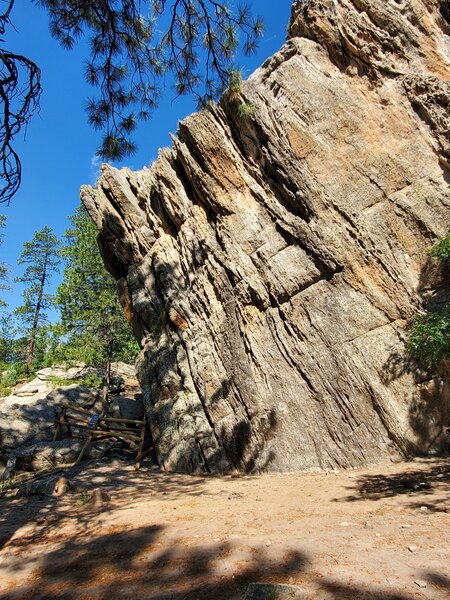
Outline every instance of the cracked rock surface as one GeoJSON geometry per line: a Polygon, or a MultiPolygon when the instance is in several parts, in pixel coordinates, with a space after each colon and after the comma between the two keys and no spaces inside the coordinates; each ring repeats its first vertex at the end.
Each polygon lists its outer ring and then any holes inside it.
{"type": "Polygon", "coordinates": [[[393,455],[442,449],[450,408],[450,382],[445,368],[434,379],[418,375],[405,356],[406,325],[423,304],[435,307],[449,296],[444,276],[431,265],[426,251],[448,230],[450,220],[449,171],[449,2],[436,0],[308,0],[294,3],[287,43],[232,94],[213,107],[181,121],[172,149],[163,149],[152,167],[139,172],[105,166],[96,188],[82,187],[82,200],[100,230],[100,247],[106,266],[117,280],[119,296],[142,349],[137,365],[159,463],[167,470],[212,471],[268,469],[279,470],[348,467],[381,461],[393,455]],[[246,111],[235,110],[243,102],[252,108],[246,111]]]}

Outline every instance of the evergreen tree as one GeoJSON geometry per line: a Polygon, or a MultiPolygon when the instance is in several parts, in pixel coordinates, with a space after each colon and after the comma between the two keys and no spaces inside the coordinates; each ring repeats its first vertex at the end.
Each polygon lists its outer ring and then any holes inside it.
{"type": "MultiPolygon", "coordinates": [[[[12,317],[5,310],[6,304],[2,297],[0,300],[0,368],[3,369],[7,364],[11,362],[12,357],[16,356],[13,331],[11,324],[12,317]]],[[[9,289],[10,285],[7,285],[9,269],[5,263],[0,262],[0,291],[9,289]]],[[[0,215],[0,230],[4,228],[6,224],[6,218],[4,215],[0,215]]],[[[0,234],[0,246],[3,240],[3,235],[0,234]]]]}
{"type": "Polygon", "coordinates": [[[19,335],[14,323],[14,315],[10,314],[5,311],[0,315],[0,368],[5,368],[16,363],[23,363],[26,355],[27,343],[27,339],[24,337],[19,335]]]}
{"type": "MultiPolygon", "coordinates": [[[[5,263],[0,262],[0,290],[10,289],[6,283],[8,276],[9,269],[5,263]]],[[[4,228],[6,224],[6,218],[4,215],[0,215],[0,230],[4,228]]],[[[4,300],[0,297],[0,307],[5,306],[4,300]]],[[[3,235],[0,235],[0,246],[3,240],[3,235]]]]}
{"type": "Polygon", "coordinates": [[[11,326],[10,319],[10,315],[3,313],[0,317],[0,368],[3,369],[6,364],[12,362],[11,357],[13,346],[13,339],[11,326]]]}
{"type": "Polygon", "coordinates": [[[105,269],[98,249],[96,228],[83,206],[79,206],[75,215],[70,218],[73,227],[66,231],[65,242],[62,252],[65,263],[62,282],[56,292],[56,303],[61,312],[60,333],[65,341],[60,350],[60,357],[69,360],[80,360],[85,363],[105,370],[105,397],[109,379],[109,369],[112,361],[133,361],[139,349],[130,329],[124,317],[122,308],[118,300],[115,282],[105,269]]]}
{"type": "Polygon", "coordinates": [[[21,163],[18,155],[13,146],[14,139],[21,129],[26,127],[36,109],[38,109],[41,92],[40,77],[40,69],[31,59],[8,49],[3,46],[6,27],[10,22],[10,16],[15,0],[7,0],[1,2],[0,13],[0,152],[0,202],[8,203],[20,186],[21,178],[21,163]]]}
{"type": "Polygon", "coordinates": [[[48,285],[53,274],[58,271],[60,260],[60,243],[50,227],[47,226],[35,233],[31,242],[25,242],[21,255],[18,262],[27,266],[23,275],[14,280],[27,285],[22,295],[24,301],[23,305],[17,308],[15,312],[22,324],[27,340],[27,347],[25,361],[27,372],[31,367],[35,353],[36,341],[39,328],[47,319],[47,311],[52,302],[52,298],[47,292],[48,285]]]}
{"type": "MultiPolygon", "coordinates": [[[[133,153],[135,146],[130,137],[138,121],[148,119],[156,106],[160,92],[164,87],[168,73],[172,73],[177,95],[195,94],[201,104],[221,94],[228,85],[234,71],[233,59],[238,47],[238,33],[243,37],[243,51],[248,54],[254,50],[263,28],[261,19],[253,17],[247,6],[231,10],[227,3],[213,0],[105,0],[34,0],[45,8],[50,16],[50,33],[66,48],[71,49],[82,35],[89,38],[91,51],[86,64],[85,73],[88,83],[98,90],[99,97],[88,100],[87,109],[90,124],[104,133],[98,153],[107,160],[117,159],[133,153]]],[[[9,201],[20,185],[21,171],[19,158],[12,145],[15,136],[28,122],[38,107],[41,90],[41,73],[39,67],[28,58],[0,47],[0,96],[3,100],[0,110],[0,189],[0,201],[9,201]]],[[[5,0],[0,11],[0,46],[7,26],[11,24],[11,14],[15,0],[5,0]]]]}

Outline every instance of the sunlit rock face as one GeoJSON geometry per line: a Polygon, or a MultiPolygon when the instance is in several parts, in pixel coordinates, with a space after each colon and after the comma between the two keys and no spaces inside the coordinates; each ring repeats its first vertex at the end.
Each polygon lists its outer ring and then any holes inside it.
{"type": "Polygon", "coordinates": [[[288,39],[282,49],[217,106],[189,117],[181,123],[172,148],[163,150],[151,168],[138,172],[105,167],[96,188],[82,188],[82,199],[99,228],[101,250],[107,267],[117,280],[120,298],[142,348],[138,369],[159,461],[166,470],[211,471],[270,469],[277,470],[347,467],[382,461],[392,455],[435,450],[445,443],[442,431],[449,414],[449,382],[444,373],[432,379],[421,377],[405,356],[406,324],[424,303],[436,306],[446,298],[445,280],[428,258],[429,246],[446,233],[450,222],[449,171],[449,3],[437,0],[304,0],[294,4],[288,39]]]}

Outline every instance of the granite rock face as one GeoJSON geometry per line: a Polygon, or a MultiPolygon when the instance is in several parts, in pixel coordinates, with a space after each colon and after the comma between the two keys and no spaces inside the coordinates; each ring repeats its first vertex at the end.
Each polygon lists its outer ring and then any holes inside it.
{"type": "Polygon", "coordinates": [[[392,455],[437,450],[449,418],[450,392],[448,370],[431,379],[410,366],[405,354],[406,324],[423,304],[438,305],[448,293],[443,276],[431,265],[426,251],[447,231],[450,221],[449,171],[450,141],[449,2],[436,0],[305,0],[294,3],[287,43],[240,87],[215,106],[181,122],[172,149],[162,150],[152,168],[137,172],[105,166],[95,189],[84,186],[81,198],[100,230],[100,247],[106,265],[117,281],[120,300],[142,348],[137,367],[159,461],[167,470],[212,471],[267,469],[293,470],[355,466],[380,461],[392,455]]]}
{"type": "Polygon", "coordinates": [[[15,394],[0,400],[0,464],[7,461],[12,452],[19,448],[24,448],[40,442],[45,442],[52,439],[55,429],[55,420],[59,414],[59,406],[63,403],[69,402],[82,407],[91,407],[100,396],[98,392],[76,384],[55,388],[51,392],[47,391],[24,397],[15,394]]]}
{"type": "MultiPolygon", "coordinates": [[[[9,461],[22,452],[27,459],[34,456],[33,449],[37,445],[38,456],[31,464],[41,468],[40,459],[45,461],[48,448],[51,460],[59,458],[59,454],[50,452],[51,448],[60,448],[59,442],[55,442],[53,446],[47,446],[55,433],[55,420],[60,414],[61,405],[67,403],[92,412],[101,412],[102,408],[101,390],[87,387],[76,382],[89,375],[101,375],[101,371],[82,365],[68,368],[57,366],[42,369],[36,373],[37,377],[33,381],[16,387],[11,395],[0,399],[0,465],[9,461]],[[56,379],[74,381],[72,384],[55,387],[56,379]]],[[[111,364],[111,382],[113,387],[120,388],[125,393],[131,395],[139,390],[134,367],[120,362],[111,364]]],[[[125,418],[142,418],[142,401],[139,392],[133,396],[111,396],[112,408],[116,409],[114,416],[125,418]]],[[[74,453],[78,446],[74,444],[74,453]]],[[[47,466],[52,462],[49,458],[47,466]]]]}

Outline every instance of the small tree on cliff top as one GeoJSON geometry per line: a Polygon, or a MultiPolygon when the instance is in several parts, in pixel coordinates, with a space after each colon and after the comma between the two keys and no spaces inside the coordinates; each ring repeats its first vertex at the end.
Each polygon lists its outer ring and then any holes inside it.
{"type": "Polygon", "coordinates": [[[65,243],[62,252],[65,263],[62,282],[57,290],[55,303],[61,311],[61,332],[66,339],[60,350],[61,357],[67,360],[80,360],[89,365],[105,369],[106,377],[106,384],[108,384],[110,362],[117,360],[133,362],[139,348],[124,317],[122,308],[118,300],[115,282],[105,269],[101,259],[97,243],[97,229],[84,208],[79,206],[74,216],[70,217],[72,227],[65,232],[65,243]]]}
{"type": "Polygon", "coordinates": [[[53,274],[58,271],[60,260],[60,243],[50,227],[47,226],[35,233],[31,242],[25,242],[18,262],[27,266],[23,275],[14,280],[27,285],[22,295],[25,302],[15,312],[21,322],[28,341],[25,359],[26,368],[29,372],[34,358],[37,334],[40,326],[47,320],[47,311],[52,302],[52,298],[47,292],[48,285],[53,274]]]}

